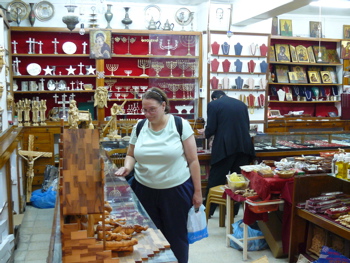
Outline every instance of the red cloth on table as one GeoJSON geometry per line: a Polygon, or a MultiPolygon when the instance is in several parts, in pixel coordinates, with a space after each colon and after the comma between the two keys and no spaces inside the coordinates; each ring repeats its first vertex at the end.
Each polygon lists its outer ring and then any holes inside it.
{"type": "Polygon", "coordinates": [[[281,198],[285,201],[284,205],[284,209],[282,221],[282,241],[283,251],[286,255],[289,251],[290,232],[291,224],[292,203],[294,181],[287,181],[281,193],[281,198]]]}

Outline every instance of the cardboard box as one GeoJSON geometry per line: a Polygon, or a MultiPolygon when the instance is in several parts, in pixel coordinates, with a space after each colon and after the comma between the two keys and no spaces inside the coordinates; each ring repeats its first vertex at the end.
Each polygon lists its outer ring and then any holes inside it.
{"type": "Polygon", "coordinates": [[[281,213],[280,211],[276,211],[268,214],[268,222],[258,221],[258,225],[260,228],[265,237],[266,242],[267,242],[274,257],[277,258],[288,257],[286,256],[288,255],[283,253],[282,239],[282,220],[281,222],[282,215],[278,216],[278,213],[282,214],[281,213]]]}

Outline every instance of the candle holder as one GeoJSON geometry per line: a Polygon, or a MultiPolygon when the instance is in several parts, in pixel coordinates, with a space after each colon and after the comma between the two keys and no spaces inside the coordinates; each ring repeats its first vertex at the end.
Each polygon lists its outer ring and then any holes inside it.
{"type": "Polygon", "coordinates": [[[177,98],[176,97],[176,93],[179,89],[180,88],[180,84],[168,84],[168,86],[169,90],[173,92],[173,99],[177,98]]]}
{"type": "Polygon", "coordinates": [[[130,50],[130,44],[132,44],[136,41],[136,37],[132,37],[128,36],[129,37],[115,37],[115,40],[117,43],[121,41],[124,43],[127,43],[127,51],[126,55],[131,55],[130,50]]]}
{"type": "Polygon", "coordinates": [[[114,75],[114,71],[115,71],[119,68],[119,64],[106,64],[106,68],[110,71],[111,71],[111,76],[116,76],[114,75]]]}
{"type": "Polygon", "coordinates": [[[156,77],[160,77],[159,74],[159,73],[164,67],[164,63],[162,62],[155,61],[151,63],[151,67],[156,71],[156,77]]]}
{"type": "Polygon", "coordinates": [[[182,74],[181,77],[185,77],[185,70],[188,69],[189,66],[187,61],[183,60],[179,60],[178,63],[178,67],[182,70],[182,74]]]}
{"type": "Polygon", "coordinates": [[[195,46],[196,42],[196,37],[194,36],[187,35],[183,35],[181,36],[180,37],[180,42],[183,46],[187,46],[187,56],[192,56],[191,51],[190,53],[190,48],[195,46]]]}
{"type": "Polygon", "coordinates": [[[172,73],[173,69],[176,68],[177,65],[177,61],[166,61],[166,65],[170,70],[170,77],[174,77],[172,73]]]}
{"type": "Polygon", "coordinates": [[[146,69],[149,68],[150,68],[150,61],[145,59],[139,59],[138,62],[138,67],[143,69],[143,73],[139,76],[149,77],[148,76],[145,72],[146,69]]]}
{"type": "Polygon", "coordinates": [[[116,79],[104,79],[105,85],[106,83],[111,91],[113,86],[117,81],[116,79]]]}
{"type": "Polygon", "coordinates": [[[159,45],[160,49],[164,50],[168,50],[166,55],[169,56],[171,56],[171,54],[170,50],[175,50],[178,46],[178,40],[174,40],[174,45],[170,45],[170,39],[167,40],[167,44],[165,47],[163,44],[163,39],[160,39],[159,41],[159,45]]]}
{"type": "Polygon", "coordinates": [[[159,40],[158,36],[156,39],[150,39],[152,38],[144,39],[142,36],[141,38],[141,42],[148,42],[148,55],[153,55],[151,52],[151,44],[154,42],[158,42],[159,40]]]}
{"type": "Polygon", "coordinates": [[[126,76],[130,76],[130,75],[132,72],[132,70],[124,70],[124,73],[128,75],[126,76]]]}

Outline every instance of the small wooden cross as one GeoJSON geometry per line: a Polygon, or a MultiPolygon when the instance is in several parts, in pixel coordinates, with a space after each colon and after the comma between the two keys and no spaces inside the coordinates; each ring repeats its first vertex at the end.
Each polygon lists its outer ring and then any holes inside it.
{"type": "Polygon", "coordinates": [[[27,151],[19,149],[18,153],[21,157],[27,161],[28,165],[26,176],[27,177],[26,202],[30,202],[32,191],[32,185],[34,174],[34,161],[41,157],[52,157],[52,153],[50,152],[42,152],[34,151],[34,135],[29,135],[28,147],[27,151]]]}

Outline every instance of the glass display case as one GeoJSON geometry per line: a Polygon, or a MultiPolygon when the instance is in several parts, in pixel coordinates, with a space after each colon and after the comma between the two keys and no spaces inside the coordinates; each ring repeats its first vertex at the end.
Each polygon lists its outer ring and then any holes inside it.
{"type": "Polygon", "coordinates": [[[343,148],[345,149],[350,148],[350,133],[342,132],[310,132],[306,133],[277,133],[279,134],[271,133],[258,134],[254,138],[254,144],[256,153],[263,152],[291,151],[309,151],[338,150],[338,148],[343,148]]]}

